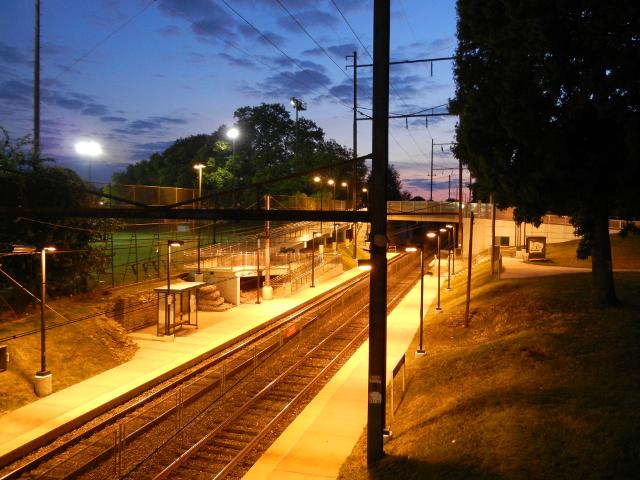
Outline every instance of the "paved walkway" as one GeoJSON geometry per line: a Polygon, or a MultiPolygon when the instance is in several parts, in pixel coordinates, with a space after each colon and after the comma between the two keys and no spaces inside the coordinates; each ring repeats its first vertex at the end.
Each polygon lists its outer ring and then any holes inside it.
{"type": "Polygon", "coordinates": [[[591,273],[591,270],[587,268],[567,267],[544,265],[537,265],[532,263],[524,262],[521,259],[509,257],[502,257],[502,263],[504,271],[501,273],[500,278],[505,279],[522,278],[548,276],[563,274],[578,273],[591,273]]]}
{"type": "MultiPolygon", "coordinates": [[[[218,346],[226,343],[245,332],[260,325],[333,287],[363,273],[355,268],[336,276],[316,281],[316,288],[305,288],[290,297],[273,299],[259,304],[242,304],[225,312],[198,312],[200,328],[184,327],[171,343],[151,333],[135,333],[131,335],[140,347],[132,360],[77,384],[54,393],[0,417],[0,459],[6,460],[19,457],[21,452],[27,451],[29,446],[42,440],[55,438],[66,424],[80,418],[89,418],[122,398],[129,398],[131,391],[140,392],[157,377],[167,377],[174,371],[218,346]]],[[[155,326],[148,330],[155,333],[155,326]]],[[[8,462],[0,460],[0,465],[8,462]]]]}

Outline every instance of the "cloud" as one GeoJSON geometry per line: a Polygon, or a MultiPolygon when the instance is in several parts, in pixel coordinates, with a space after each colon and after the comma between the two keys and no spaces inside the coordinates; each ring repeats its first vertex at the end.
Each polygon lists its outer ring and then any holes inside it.
{"type": "Polygon", "coordinates": [[[0,83],[0,99],[4,100],[8,103],[22,106],[26,106],[32,103],[33,83],[22,80],[8,80],[0,83]]]}
{"type": "Polygon", "coordinates": [[[320,71],[311,69],[305,69],[292,72],[282,72],[267,78],[262,82],[257,83],[258,89],[263,91],[265,94],[275,96],[282,95],[286,96],[297,95],[304,95],[319,89],[323,89],[331,85],[331,80],[325,74],[320,71]]]}
{"type": "Polygon", "coordinates": [[[178,27],[174,25],[169,25],[164,27],[159,30],[160,35],[164,37],[175,37],[179,36],[183,34],[182,30],[178,27]]]}
{"type": "Polygon", "coordinates": [[[104,105],[94,103],[90,103],[85,106],[82,110],[83,115],[96,116],[103,116],[107,114],[109,109],[104,105]]]}
{"type": "Polygon", "coordinates": [[[126,127],[112,130],[117,133],[121,133],[127,135],[134,135],[145,134],[155,132],[155,133],[164,132],[167,126],[172,125],[182,125],[187,123],[186,119],[180,118],[155,116],[142,120],[136,120],[129,123],[126,127]]]}
{"type": "Polygon", "coordinates": [[[117,116],[104,116],[100,117],[100,120],[104,122],[110,122],[119,123],[126,122],[127,119],[123,117],[117,116]]]}
{"type": "Polygon", "coordinates": [[[205,37],[220,38],[220,37],[231,38],[234,36],[233,32],[229,27],[229,23],[227,19],[219,18],[215,18],[211,19],[206,19],[197,21],[192,23],[192,31],[197,35],[205,37]]]}
{"type": "Polygon", "coordinates": [[[22,65],[26,65],[30,63],[30,60],[22,51],[15,47],[8,45],[4,43],[0,42],[0,62],[7,64],[22,65]]]}
{"type": "Polygon", "coordinates": [[[159,5],[159,9],[170,16],[174,17],[191,18],[216,18],[224,15],[221,8],[211,0],[160,0],[159,5]]]}
{"type": "MultiPolygon", "coordinates": [[[[357,46],[353,43],[345,43],[338,45],[333,45],[325,48],[329,53],[333,55],[338,57],[343,58],[348,55],[352,55],[353,51],[358,51],[357,46]]],[[[316,48],[306,50],[302,52],[303,55],[322,56],[325,54],[321,49],[316,47],[316,48]]]]}
{"type": "MultiPolygon", "coordinates": [[[[316,9],[308,9],[307,9],[292,13],[299,22],[307,29],[311,27],[320,25],[327,26],[331,28],[335,26],[339,23],[339,18],[336,16],[330,13],[316,9]]],[[[289,31],[301,32],[302,31],[299,25],[287,13],[277,20],[277,24],[283,29],[289,31]]],[[[292,11],[290,7],[288,11],[292,11]]]]}
{"type": "Polygon", "coordinates": [[[251,60],[245,57],[237,57],[224,52],[218,54],[218,56],[225,59],[229,65],[233,66],[249,68],[256,68],[256,64],[251,60]]]}
{"type": "Polygon", "coordinates": [[[175,143],[175,141],[158,141],[156,142],[143,143],[135,145],[132,149],[132,156],[134,160],[141,160],[148,159],[152,154],[157,153],[161,153],[175,143]]]}

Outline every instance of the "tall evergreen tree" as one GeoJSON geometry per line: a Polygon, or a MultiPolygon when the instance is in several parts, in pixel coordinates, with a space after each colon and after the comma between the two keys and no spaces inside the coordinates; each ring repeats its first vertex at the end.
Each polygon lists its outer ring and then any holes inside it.
{"type": "Polygon", "coordinates": [[[455,58],[456,98],[450,103],[451,111],[460,115],[455,153],[469,168],[476,181],[476,193],[486,197],[490,191],[499,207],[516,206],[516,220],[538,223],[543,214],[550,211],[570,215],[592,259],[592,300],[595,305],[610,305],[616,301],[611,264],[608,219],[614,215],[629,217],[640,213],[637,183],[640,176],[640,87],[636,69],[640,62],[640,3],[622,0],[604,2],[597,0],[562,1],[550,0],[458,0],[458,46],[455,58]]]}

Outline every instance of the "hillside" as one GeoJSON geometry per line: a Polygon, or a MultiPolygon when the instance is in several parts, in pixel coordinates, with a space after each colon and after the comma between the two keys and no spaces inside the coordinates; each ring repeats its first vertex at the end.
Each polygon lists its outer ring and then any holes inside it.
{"type": "MultiPolygon", "coordinates": [[[[463,301],[444,294],[444,315],[429,315],[425,331],[426,357],[413,357],[417,342],[409,348],[406,394],[393,419],[389,420],[393,435],[385,444],[386,457],[377,468],[367,471],[366,466],[366,438],[364,434],[341,470],[340,479],[437,479],[635,478],[640,464],[640,273],[616,273],[616,286],[621,303],[617,308],[596,311],[589,306],[589,273],[521,280],[488,281],[487,266],[475,271],[470,329],[463,328],[463,301]]],[[[461,275],[455,282],[455,291],[465,291],[461,275]]]]}

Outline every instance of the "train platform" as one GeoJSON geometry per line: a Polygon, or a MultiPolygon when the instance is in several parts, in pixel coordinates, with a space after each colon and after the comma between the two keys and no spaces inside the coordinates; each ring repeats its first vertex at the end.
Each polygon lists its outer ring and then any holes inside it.
{"type": "Polygon", "coordinates": [[[140,348],[130,361],[8,413],[0,417],[0,466],[5,465],[29,452],[35,447],[46,444],[68,430],[69,426],[94,417],[122,401],[133,397],[156,383],[158,378],[165,379],[186,364],[191,364],[209,352],[230,343],[239,336],[260,326],[334,287],[362,273],[355,268],[331,277],[327,276],[316,279],[316,288],[304,288],[289,297],[264,300],[259,304],[249,303],[242,304],[225,312],[198,312],[199,328],[185,327],[170,341],[155,335],[155,326],[142,331],[130,334],[140,348]]]}
{"type": "MultiPolygon", "coordinates": [[[[281,480],[323,480],[337,478],[340,467],[352,450],[367,424],[368,340],[357,351],[296,418],[244,476],[242,480],[262,480],[266,479],[281,480]]],[[[387,317],[387,383],[391,380],[392,371],[409,347],[419,327],[420,295],[419,281],[387,317]]],[[[426,275],[424,279],[424,312],[428,311],[437,293],[437,278],[426,275]]],[[[427,354],[418,360],[428,362],[428,345],[427,354]]]]}

